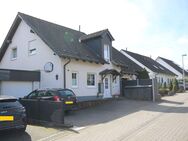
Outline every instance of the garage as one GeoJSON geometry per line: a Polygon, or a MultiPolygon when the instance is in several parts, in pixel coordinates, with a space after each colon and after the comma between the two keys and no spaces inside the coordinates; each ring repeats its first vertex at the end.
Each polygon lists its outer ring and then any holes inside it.
{"type": "Polygon", "coordinates": [[[34,71],[18,70],[14,70],[0,69],[0,95],[9,95],[17,97],[17,98],[22,97],[26,95],[33,90],[40,88],[40,72],[38,71],[34,71]]]}

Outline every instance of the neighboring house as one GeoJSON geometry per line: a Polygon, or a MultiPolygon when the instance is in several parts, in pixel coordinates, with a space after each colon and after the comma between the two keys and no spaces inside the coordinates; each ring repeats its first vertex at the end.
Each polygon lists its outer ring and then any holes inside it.
{"type": "MultiPolygon", "coordinates": [[[[178,80],[182,79],[183,75],[183,70],[179,65],[172,61],[161,57],[158,57],[156,60],[156,61],[168,69],[172,72],[177,75],[177,79],[180,79],[178,80]]],[[[188,71],[185,70],[184,73],[185,71],[185,78],[188,79],[188,71]]]]}
{"type": "Polygon", "coordinates": [[[143,68],[144,68],[148,71],[150,79],[151,78],[157,78],[158,82],[158,83],[163,84],[165,81],[167,85],[168,83],[169,85],[170,81],[176,77],[176,74],[175,74],[157,62],[151,58],[149,57],[134,53],[129,51],[123,50],[120,51],[127,57],[133,61],[138,65],[143,68]]]}
{"type": "Polygon", "coordinates": [[[121,94],[120,93],[120,82],[121,78],[136,79],[136,71],[141,69],[141,68],[114,48],[112,46],[112,42],[114,39],[108,29],[93,33],[88,35],[82,32],[78,31],[52,23],[27,15],[19,12],[3,43],[0,53],[0,94],[4,94],[13,95],[18,97],[26,95],[34,89],[43,88],[68,88],[73,90],[77,96],[86,96],[95,97],[100,95],[106,98],[121,94]],[[11,74],[17,74],[16,76],[11,74]],[[26,77],[28,75],[31,77],[26,77]]]}

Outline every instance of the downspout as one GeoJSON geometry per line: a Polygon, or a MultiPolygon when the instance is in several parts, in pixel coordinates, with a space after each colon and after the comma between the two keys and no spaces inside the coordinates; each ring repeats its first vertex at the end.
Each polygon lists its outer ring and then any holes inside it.
{"type": "Polygon", "coordinates": [[[68,60],[64,65],[64,90],[66,87],[66,67],[71,61],[71,59],[69,57],[68,60]]]}

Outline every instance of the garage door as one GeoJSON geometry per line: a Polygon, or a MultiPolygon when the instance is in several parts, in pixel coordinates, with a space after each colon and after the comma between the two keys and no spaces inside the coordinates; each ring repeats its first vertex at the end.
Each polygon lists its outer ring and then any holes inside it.
{"type": "Polygon", "coordinates": [[[21,81],[23,82],[11,81],[1,81],[1,94],[5,95],[9,95],[17,97],[17,98],[22,97],[28,94],[32,91],[32,82],[27,82],[21,81]]]}

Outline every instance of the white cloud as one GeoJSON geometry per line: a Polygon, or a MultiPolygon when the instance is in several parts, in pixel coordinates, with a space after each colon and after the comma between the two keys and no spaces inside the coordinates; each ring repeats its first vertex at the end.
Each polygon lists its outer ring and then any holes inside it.
{"type": "Polygon", "coordinates": [[[188,37],[182,37],[178,39],[177,42],[178,44],[183,45],[187,45],[188,43],[188,37]]]}

